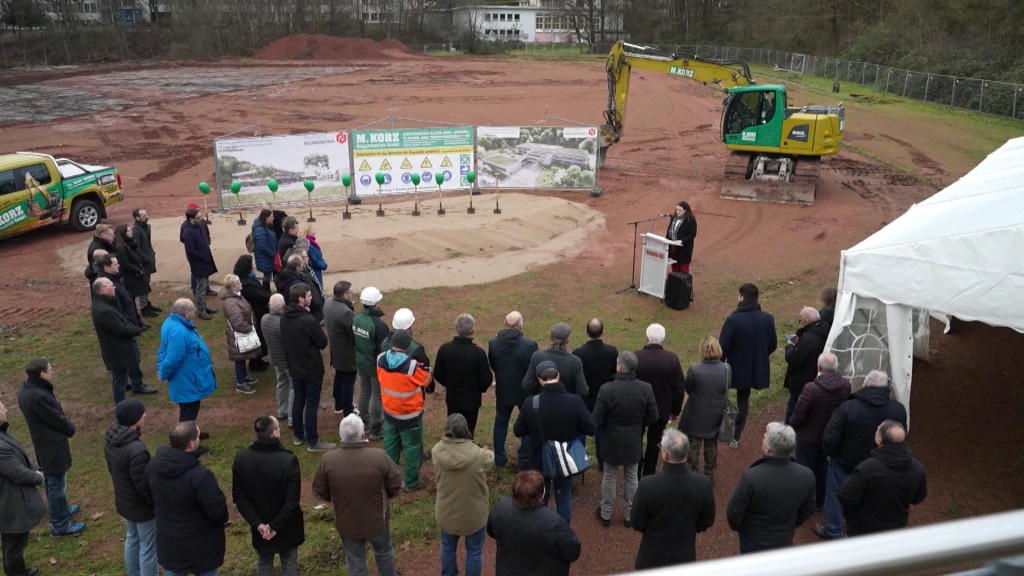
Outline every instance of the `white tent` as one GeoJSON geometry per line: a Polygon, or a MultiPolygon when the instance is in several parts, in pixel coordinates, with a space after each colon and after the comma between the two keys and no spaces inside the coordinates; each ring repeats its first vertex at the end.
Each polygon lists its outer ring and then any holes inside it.
{"type": "Polygon", "coordinates": [[[857,386],[870,370],[879,369],[890,372],[896,398],[909,408],[913,355],[927,360],[928,342],[928,313],[944,320],[950,316],[1024,331],[1024,148],[1024,137],[1009,140],[960,180],[926,200],[911,207],[906,213],[857,245],[842,252],[835,317],[827,346],[838,355],[845,373],[857,386]]]}

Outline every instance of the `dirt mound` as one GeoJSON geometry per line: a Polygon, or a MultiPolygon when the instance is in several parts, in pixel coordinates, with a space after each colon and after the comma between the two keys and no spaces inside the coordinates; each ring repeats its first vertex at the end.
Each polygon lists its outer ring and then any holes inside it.
{"type": "Polygon", "coordinates": [[[419,55],[397,40],[389,39],[378,42],[371,39],[335,37],[325,35],[297,34],[278,39],[257,52],[253,57],[265,60],[384,60],[419,55]]]}

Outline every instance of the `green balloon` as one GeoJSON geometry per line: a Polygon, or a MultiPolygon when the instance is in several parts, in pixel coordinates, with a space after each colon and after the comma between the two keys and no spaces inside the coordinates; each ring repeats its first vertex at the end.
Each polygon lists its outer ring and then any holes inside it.
{"type": "Polygon", "coordinates": [[[205,194],[209,194],[211,190],[210,185],[206,182],[204,181],[199,183],[198,187],[199,191],[205,195],[205,194]]]}
{"type": "Polygon", "coordinates": [[[267,181],[267,185],[269,189],[272,193],[276,193],[277,192],[279,187],[278,183],[275,178],[274,180],[273,178],[267,181]]]}
{"type": "Polygon", "coordinates": [[[303,185],[307,191],[311,193],[314,189],[315,186],[313,181],[309,180],[304,180],[303,185]]]}
{"type": "Polygon", "coordinates": [[[240,191],[242,187],[242,183],[235,181],[233,182],[232,182],[230,186],[230,190],[232,193],[237,195],[240,191]]]}
{"type": "Polygon", "coordinates": [[[410,175],[411,180],[413,184],[418,186],[419,185],[421,181],[421,177],[419,173],[415,172],[410,175]]]}
{"type": "Polygon", "coordinates": [[[352,176],[349,174],[345,174],[343,175],[342,176],[342,181],[343,185],[347,187],[351,185],[352,181],[352,176]]]}
{"type": "Polygon", "coordinates": [[[379,172],[375,174],[375,179],[378,185],[383,185],[385,181],[385,177],[384,173],[379,172]]]}
{"type": "Polygon", "coordinates": [[[440,186],[441,186],[445,180],[445,176],[443,172],[438,172],[436,173],[435,174],[435,181],[439,187],[440,186]]]}
{"type": "Polygon", "coordinates": [[[471,185],[476,179],[476,175],[475,171],[469,171],[466,175],[467,182],[468,181],[471,185]]]}

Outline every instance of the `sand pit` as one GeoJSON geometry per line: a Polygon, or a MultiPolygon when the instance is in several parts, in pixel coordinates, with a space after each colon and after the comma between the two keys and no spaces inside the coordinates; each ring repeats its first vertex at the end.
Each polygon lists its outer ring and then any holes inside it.
{"type": "MultiPolygon", "coordinates": [[[[515,194],[500,195],[501,214],[493,214],[494,195],[474,197],[475,214],[466,213],[470,202],[466,196],[444,198],[445,216],[437,216],[438,198],[419,202],[420,217],[411,216],[415,205],[412,200],[384,205],[386,217],[375,217],[376,203],[352,207],[351,220],[342,220],[343,208],[314,207],[318,242],[330,267],[325,276],[326,286],[344,278],[358,287],[374,285],[383,290],[408,289],[479,284],[500,280],[581,252],[589,239],[603,230],[606,222],[601,212],[565,199],[515,194]]],[[[211,280],[217,284],[231,271],[237,257],[245,253],[244,238],[249,233],[255,211],[244,212],[246,226],[237,225],[238,212],[211,214],[213,251],[219,271],[211,280]]],[[[180,217],[151,219],[159,269],[152,279],[157,282],[188,283],[189,270],[179,239],[180,217]]],[[[81,260],[89,241],[85,240],[59,250],[66,271],[81,273],[81,260]]],[[[297,206],[284,208],[299,219],[301,233],[309,211],[297,206]]]]}

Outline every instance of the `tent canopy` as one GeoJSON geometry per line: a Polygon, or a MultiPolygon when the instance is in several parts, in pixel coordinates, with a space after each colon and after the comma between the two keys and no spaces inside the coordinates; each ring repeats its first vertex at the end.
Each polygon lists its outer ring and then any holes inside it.
{"type": "Polygon", "coordinates": [[[1024,332],[1024,307],[1020,303],[1024,290],[1024,259],[1017,250],[1024,250],[1024,137],[1010,140],[954,184],[923,201],[868,238],[842,253],[838,288],[840,295],[827,346],[839,356],[844,373],[857,385],[870,370],[881,369],[890,373],[896,398],[909,407],[912,357],[927,357],[928,314],[971,320],[1024,332]]]}
{"type": "Polygon", "coordinates": [[[1024,249],[1024,141],[1024,137],[1010,140],[957,182],[917,205],[876,233],[843,253],[839,289],[890,304],[897,304],[997,326],[1006,326],[1024,333],[1024,307],[1019,303],[1024,295],[1024,259],[1017,249],[1024,249]]]}

